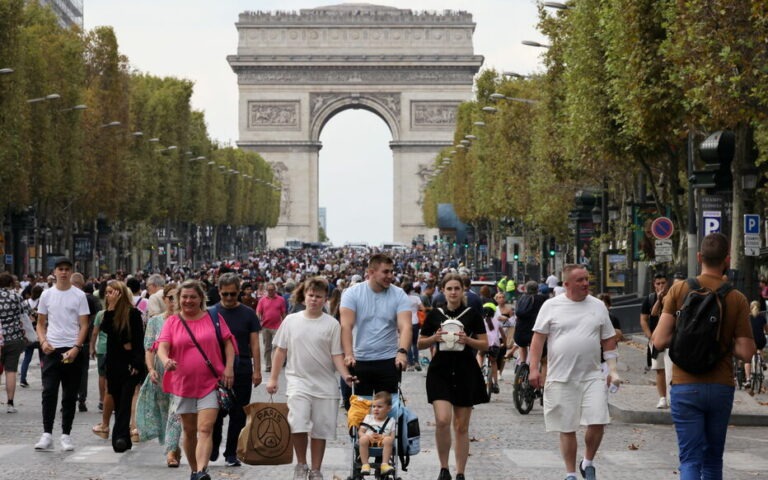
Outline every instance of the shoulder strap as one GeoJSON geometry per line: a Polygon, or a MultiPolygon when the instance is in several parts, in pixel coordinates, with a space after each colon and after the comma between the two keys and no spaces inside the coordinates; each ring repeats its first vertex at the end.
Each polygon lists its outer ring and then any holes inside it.
{"type": "Polygon", "coordinates": [[[206,364],[214,376],[218,379],[219,377],[207,356],[201,347],[184,319],[179,315],[179,319],[182,324],[186,330],[194,344],[203,357],[206,364]]]}
{"type": "Polygon", "coordinates": [[[689,290],[698,290],[702,287],[696,278],[687,278],[686,282],[689,288],[689,290]]]}
{"type": "Polygon", "coordinates": [[[222,359],[226,359],[225,351],[223,343],[219,318],[219,305],[218,303],[209,308],[208,312],[214,327],[222,355],[222,359]]]}
{"type": "Polygon", "coordinates": [[[391,418],[391,417],[388,416],[385,420],[385,421],[381,426],[378,433],[383,433],[385,430],[391,418]]]}

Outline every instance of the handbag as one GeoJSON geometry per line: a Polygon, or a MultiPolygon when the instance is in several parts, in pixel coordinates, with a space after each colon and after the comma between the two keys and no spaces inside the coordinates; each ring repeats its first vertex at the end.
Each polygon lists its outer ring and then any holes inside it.
{"type": "Polygon", "coordinates": [[[293,463],[293,450],[290,426],[288,422],[288,407],[286,403],[276,403],[271,401],[252,403],[244,407],[246,414],[246,423],[239,435],[236,454],[240,461],[249,465],[280,465],[293,463]]]}
{"type": "MultiPolygon", "coordinates": [[[[225,385],[221,380],[217,380],[216,395],[220,410],[229,411],[235,403],[235,395],[233,390],[225,385]]],[[[179,314],[179,318],[197,349],[199,350],[212,374],[218,379],[219,376],[212,365],[209,359],[201,347],[184,319],[179,314]]],[[[209,314],[209,317],[213,320],[219,342],[221,345],[221,340],[220,331],[217,324],[209,314]]]]}
{"type": "Polygon", "coordinates": [[[36,331],[28,314],[26,313],[20,314],[20,318],[23,328],[25,337],[28,343],[32,344],[38,342],[38,337],[36,331]]]}

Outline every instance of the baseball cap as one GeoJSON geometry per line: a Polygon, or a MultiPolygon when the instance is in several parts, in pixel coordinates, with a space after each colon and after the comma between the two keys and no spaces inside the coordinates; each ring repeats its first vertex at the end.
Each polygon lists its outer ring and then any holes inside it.
{"type": "Polygon", "coordinates": [[[71,267],[73,266],[73,262],[67,257],[58,257],[54,265],[54,269],[55,268],[61,265],[66,264],[70,266],[71,267]]]}

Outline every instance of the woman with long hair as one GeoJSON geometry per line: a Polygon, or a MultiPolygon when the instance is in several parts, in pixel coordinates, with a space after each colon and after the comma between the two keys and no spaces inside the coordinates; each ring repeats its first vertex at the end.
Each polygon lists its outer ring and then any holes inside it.
{"type": "Polygon", "coordinates": [[[437,450],[441,467],[438,480],[451,480],[448,468],[449,454],[451,446],[451,426],[453,425],[455,440],[456,480],[464,480],[464,473],[469,453],[469,441],[468,428],[473,406],[489,401],[480,367],[474,357],[473,350],[488,350],[485,326],[481,315],[466,305],[462,278],[459,274],[449,273],[442,278],[441,286],[446,298],[446,306],[429,312],[420,333],[418,349],[437,347],[428,368],[426,383],[428,402],[432,404],[435,416],[437,450]]]}
{"type": "Polygon", "coordinates": [[[181,434],[181,428],[180,417],[174,412],[170,411],[171,396],[163,391],[161,383],[164,375],[164,368],[156,353],[157,347],[157,340],[168,317],[177,313],[176,299],[178,291],[176,285],[172,283],[164,285],[163,292],[164,312],[149,319],[144,337],[145,361],[148,370],[148,374],[140,390],[136,412],[137,425],[141,442],[156,438],[165,446],[166,462],[168,467],[179,468],[181,451],[179,446],[181,434]]]}
{"type": "Polygon", "coordinates": [[[214,325],[214,321],[206,309],[205,293],[200,282],[188,279],[179,286],[179,312],[167,318],[158,339],[157,355],[164,368],[163,391],[173,394],[173,409],[180,415],[184,434],[183,447],[192,471],[191,480],[211,480],[207,468],[212,449],[212,431],[219,412],[217,396],[217,385],[220,380],[226,387],[231,388],[234,382],[234,360],[237,350],[236,342],[224,319],[218,318],[220,338],[214,325]]]}
{"type": "Polygon", "coordinates": [[[145,372],[144,357],[144,328],[141,312],[133,306],[133,295],[124,282],[112,281],[107,285],[106,296],[108,305],[99,329],[107,334],[107,345],[105,363],[107,391],[112,397],[115,414],[115,422],[112,435],[113,451],[120,453],[132,448],[130,427],[132,398],[135,390],[143,378],[145,372]]]}
{"type": "MultiPolygon", "coordinates": [[[[34,342],[26,346],[20,372],[20,386],[24,388],[30,387],[27,381],[27,373],[35,350],[38,350],[38,356],[39,360],[43,358],[42,351],[40,351],[40,342],[34,342]]],[[[39,285],[35,285],[31,290],[30,298],[25,300],[26,306],[29,311],[29,315],[34,327],[36,328],[37,322],[37,307],[39,303],[39,299],[43,291],[43,287],[39,285]]]]}

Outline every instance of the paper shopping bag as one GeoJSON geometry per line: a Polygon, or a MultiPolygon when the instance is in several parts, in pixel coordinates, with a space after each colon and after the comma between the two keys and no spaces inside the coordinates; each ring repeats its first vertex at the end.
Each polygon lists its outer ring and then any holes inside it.
{"type": "Polygon", "coordinates": [[[246,424],[238,436],[237,458],[244,463],[251,465],[272,465],[291,464],[293,460],[293,452],[290,427],[287,420],[288,408],[286,403],[266,402],[255,402],[244,407],[246,414],[246,424]]]}

